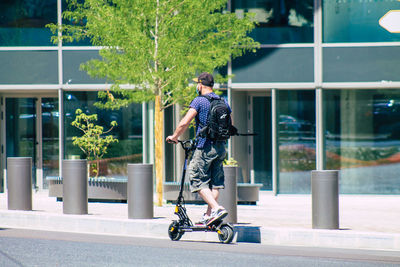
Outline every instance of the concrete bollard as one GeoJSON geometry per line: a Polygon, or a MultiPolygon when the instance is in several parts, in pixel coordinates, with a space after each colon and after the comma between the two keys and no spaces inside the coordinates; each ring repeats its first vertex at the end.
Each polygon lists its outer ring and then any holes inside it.
{"type": "Polygon", "coordinates": [[[8,198],[8,210],[32,210],[32,157],[8,157],[7,160],[7,176],[8,198]]]}
{"type": "Polygon", "coordinates": [[[222,190],[220,190],[220,194],[218,199],[218,203],[225,208],[228,212],[227,218],[225,217],[224,221],[230,223],[237,224],[237,181],[236,179],[237,167],[223,166],[225,178],[225,188],[222,190]]]}
{"type": "Polygon", "coordinates": [[[153,164],[128,164],[128,179],[127,192],[128,214],[128,219],[152,219],[154,215],[153,196],[153,164]]]}
{"type": "Polygon", "coordinates": [[[62,164],[63,194],[63,214],[88,214],[88,189],[87,166],[87,160],[83,159],[84,160],[63,160],[62,164]]]}
{"type": "Polygon", "coordinates": [[[312,171],[311,174],[312,200],[312,229],[339,229],[339,181],[338,177],[339,172],[335,170],[323,170],[321,171],[312,171]]]}

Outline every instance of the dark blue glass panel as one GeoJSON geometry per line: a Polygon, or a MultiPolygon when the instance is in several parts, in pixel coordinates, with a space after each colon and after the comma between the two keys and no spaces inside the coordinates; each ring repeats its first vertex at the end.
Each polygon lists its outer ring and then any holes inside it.
{"type": "Polygon", "coordinates": [[[52,45],[50,39],[52,35],[49,29],[45,28],[45,25],[51,23],[57,23],[57,0],[26,1],[22,0],[2,0],[0,3],[0,46],[45,46],[52,45]]]}
{"type": "MultiPolygon", "coordinates": [[[[79,41],[68,42],[64,42],[63,45],[66,46],[91,46],[91,43],[89,39],[87,38],[84,39],[79,41]]],[[[62,10],[63,12],[67,10],[68,10],[68,4],[66,0],[62,0],[62,10]]],[[[62,23],[65,24],[73,25],[77,23],[75,23],[71,21],[64,19],[63,18],[62,23]]],[[[78,0],[79,4],[80,3],[84,2],[84,0],[78,0]]],[[[82,21],[78,23],[83,23],[82,21]]]]}
{"type": "Polygon", "coordinates": [[[6,98],[6,150],[6,157],[32,157],[32,184],[36,186],[36,160],[37,150],[36,142],[37,138],[36,131],[36,99],[32,98],[6,98]]]}
{"type": "Polygon", "coordinates": [[[271,97],[263,97],[253,96],[253,128],[254,132],[259,133],[263,133],[253,137],[253,145],[254,149],[253,154],[253,161],[254,175],[255,183],[259,183],[263,184],[262,189],[265,190],[272,190],[272,157],[271,159],[272,152],[271,117],[270,113],[271,109],[271,97]]]}
{"type": "Polygon", "coordinates": [[[243,17],[245,12],[254,13],[258,25],[250,34],[255,40],[263,44],[294,43],[313,43],[313,0],[291,1],[293,0],[232,0],[232,12],[236,13],[238,17],[243,17]]]}

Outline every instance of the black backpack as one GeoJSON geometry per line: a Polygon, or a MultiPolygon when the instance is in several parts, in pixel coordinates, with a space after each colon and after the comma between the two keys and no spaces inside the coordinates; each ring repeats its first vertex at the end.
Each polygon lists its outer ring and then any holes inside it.
{"type": "Polygon", "coordinates": [[[232,130],[233,128],[229,108],[225,102],[223,98],[213,98],[207,95],[203,95],[200,97],[205,97],[210,103],[210,107],[207,119],[207,124],[201,128],[199,135],[202,137],[205,137],[214,141],[224,141],[230,138],[232,134],[232,130]]]}

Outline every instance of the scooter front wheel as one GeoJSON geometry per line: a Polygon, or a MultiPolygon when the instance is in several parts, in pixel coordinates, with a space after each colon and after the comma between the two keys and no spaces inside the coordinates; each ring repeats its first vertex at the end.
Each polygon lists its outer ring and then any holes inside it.
{"type": "Polygon", "coordinates": [[[233,227],[228,224],[225,224],[221,226],[218,232],[218,237],[221,242],[225,244],[228,244],[232,242],[234,235],[234,231],[233,227]]]}
{"type": "Polygon", "coordinates": [[[179,223],[176,221],[174,221],[169,225],[168,230],[168,234],[171,240],[174,241],[178,241],[183,236],[184,232],[179,229],[179,223]]]}

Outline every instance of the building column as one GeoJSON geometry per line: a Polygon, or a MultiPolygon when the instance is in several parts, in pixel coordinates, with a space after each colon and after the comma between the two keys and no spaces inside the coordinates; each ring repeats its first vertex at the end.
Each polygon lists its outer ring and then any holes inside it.
{"type": "Polygon", "coordinates": [[[279,121],[278,118],[279,114],[278,109],[278,99],[279,91],[276,89],[272,89],[271,92],[271,102],[272,132],[272,184],[273,194],[276,195],[278,194],[279,167],[279,146],[278,125],[279,121]]]}
{"type": "Polygon", "coordinates": [[[324,170],[325,168],[325,125],[324,121],[323,100],[323,90],[319,88],[317,89],[316,90],[315,98],[316,108],[316,169],[319,170],[324,170]]]}
{"type": "Polygon", "coordinates": [[[314,0],[314,78],[316,86],[315,94],[316,116],[316,169],[321,170],[325,169],[325,138],[324,131],[325,133],[324,121],[323,98],[322,81],[323,83],[323,63],[322,56],[323,58],[322,47],[322,0],[314,0]]]}

